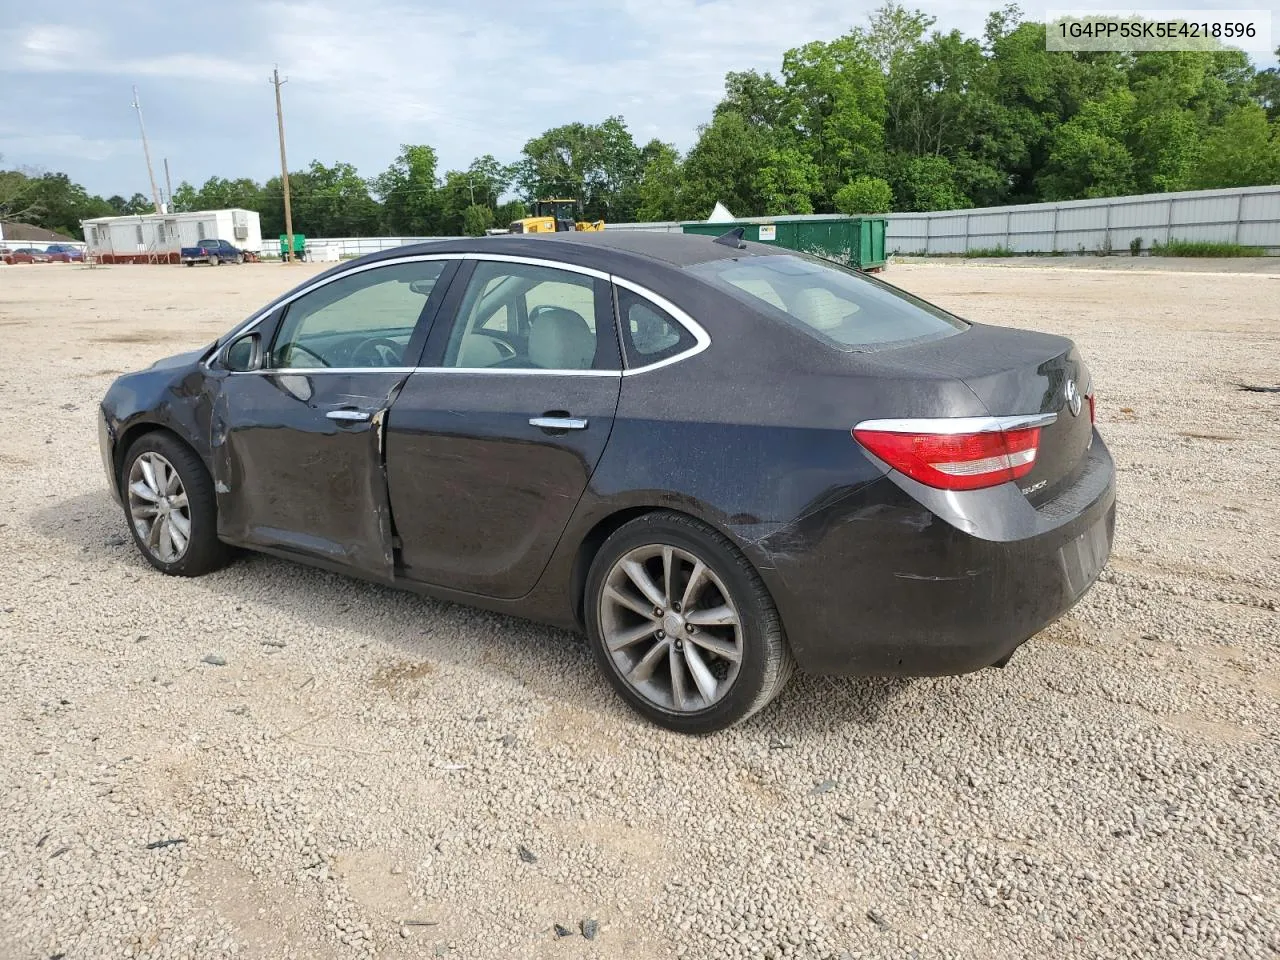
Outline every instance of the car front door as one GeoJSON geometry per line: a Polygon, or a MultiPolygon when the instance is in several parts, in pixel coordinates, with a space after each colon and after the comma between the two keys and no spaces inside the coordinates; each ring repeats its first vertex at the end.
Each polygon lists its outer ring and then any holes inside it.
{"type": "Polygon", "coordinates": [[[620,390],[620,360],[608,277],[593,270],[510,258],[486,257],[465,263],[429,336],[422,366],[408,378],[387,418],[387,472],[391,503],[401,541],[401,560],[405,576],[415,581],[498,598],[521,597],[536,584],[587,485],[611,432],[620,390]]]}
{"type": "Polygon", "coordinates": [[[385,416],[420,355],[432,315],[457,264],[446,259],[417,257],[377,264],[327,278],[276,310],[263,324],[231,341],[215,365],[225,368],[210,421],[220,536],[232,542],[303,555],[385,581],[393,579],[392,519],[387,498],[383,456],[385,416]]]}

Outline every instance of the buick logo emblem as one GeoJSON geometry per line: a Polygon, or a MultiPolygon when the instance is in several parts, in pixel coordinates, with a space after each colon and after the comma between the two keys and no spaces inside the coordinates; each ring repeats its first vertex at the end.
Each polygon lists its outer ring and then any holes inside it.
{"type": "Polygon", "coordinates": [[[1066,383],[1065,392],[1065,398],[1070,411],[1073,416],[1078,416],[1082,408],[1082,399],[1074,379],[1068,379],[1066,383]]]}

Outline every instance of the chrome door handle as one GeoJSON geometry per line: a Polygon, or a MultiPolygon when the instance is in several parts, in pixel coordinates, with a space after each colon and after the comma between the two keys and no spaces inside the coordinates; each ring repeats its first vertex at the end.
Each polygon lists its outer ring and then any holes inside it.
{"type": "Polygon", "coordinates": [[[587,428],[589,421],[585,418],[563,417],[544,417],[533,417],[528,421],[531,426],[546,430],[581,430],[587,428]]]}
{"type": "Polygon", "coordinates": [[[345,409],[338,409],[329,411],[325,414],[327,418],[337,421],[352,422],[363,422],[371,419],[371,413],[364,411],[345,409]]]}

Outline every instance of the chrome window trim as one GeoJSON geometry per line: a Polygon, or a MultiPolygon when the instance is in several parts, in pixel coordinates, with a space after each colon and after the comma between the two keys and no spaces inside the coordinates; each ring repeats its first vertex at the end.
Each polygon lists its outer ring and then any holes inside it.
{"type": "Polygon", "coordinates": [[[489,367],[485,368],[450,367],[417,367],[413,373],[432,373],[482,375],[507,375],[528,376],[532,375],[598,377],[622,377],[623,371],[617,370],[571,369],[520,368],[489,367]]]}
{"type": "Polygon", "coordinates": [[[622,371],[565,369],[521,368],[476,368],[424,367],[371,367],[349,368],[277,368],[243,371],[227,371],[230,376],[253,375],[287,376],[294,375],[306,376],[324,374],[405,374],[428,373],[488,375],[508,374],[513,375],[577,376],[600,377],[622,377],[622,371]]]}
{"type": "Polygon", "coordinates": [[[202,363],[207,369],[212,361],[224,358],[225,352],[240,337],[251,332],[272,313],[319,288],[356,273],[401,264],[435,260],[490,261],[524,264],[561,270],[600,279],[631,291],[662,309],[694,337],[696,343],[686,350],[657,362],[623,370],[558,370],[510,368],[395,367],[327,368],[274,368],[246,371],[228,371],[231,375],[250,374],[299,375],[372,372],[389,373],[464,373],[568,376],[629,376],[654,370],[680,362],[702,352],[710,346],[711,338],[704,328],[685,311],[662,296],[626,278],[590,267],[527,256],[472,251],[413,255],[382,260],[349,269],[311,284],[253,315],[232,331],[224,345],[202,363]]]}
{"type": "Polygon", "coordinates": [[[1057,413],[1050,412],[1041,414],[942,418],[902,418],[867,420],[859,423],[854,427],[855,431],[860,430],[895,433],[922,433],[944,435],[996,432],[1049,426],[1057,421],[1057,413]]]}
{"type": "Polygon", "coordinates": [[[474,251],[453,255],[461,259],[475,261],[488,261],[525,264],[576,273],[607,281],[611,278],[608,273],[594,268],[528,256],[482,252],[474,251]]]}
{"type": "MultiPolygon", "coordinates": [[[[686,312],[660,295],[640,285],[614,274],[610,279],[616,285],[639,295],[664,311],[689,332],[695,339],[694,346],[663,360],[633,368],[629,368],[623,371],[623,376],[629,376],[661,368],[685,360],[702,352],[710,346],[711,338],[704,328],[699,324],[686,312]]],[[[619,345],[625,358],[625,345],[619,345]]],[[[618,336],[622,335],[621,328],[618,336]]]]}
{"type": "MultiPolygon", "coordinates": [[[[224,345],[203,363],[207,369],[211,361],[223,359],[226,350],[233,342],[251,331],[272,313],[287,306],[294,301],[328,284],[355,274],[378,268],[414,262],[461,259],[459,254],[421,254],[382,260],[348,269],[313,283],[253,315],[232,331],[224,345]]],[[[248,371],[235,371],[242,373],[295,372],[304,368],[274,368],[270,370],[248,371]]],[[[388,368],[353,368],[358,370],[388,368]]]]}
{"type": "Polygon", "coordinates": [[[241,371],[227,371],[230,376],[248,375],[297,376],[307,376],[321,374],[364,374],[368,373],[391,374],[412,374],[416,368],[412,367],[368,367],[292,368],[288,367],[241,371]]]}

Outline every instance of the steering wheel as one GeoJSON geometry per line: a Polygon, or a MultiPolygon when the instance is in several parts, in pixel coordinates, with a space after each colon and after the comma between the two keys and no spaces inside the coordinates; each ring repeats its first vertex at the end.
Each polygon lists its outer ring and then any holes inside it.
{"type": "Polygon", "coordinates": [[[519,354],[516,348],[506,338],[505,334],[494,331],[479,329],[470,331],[471,335],[476,335],[483,336],[492,340],[505,354],[499,362],[511,359],[519,354]]]}
{"type": "Polygon", "coordinates": [[[333,366],[329,362],[307,347],[300,343],[295,342],[289,345],[288,359],[292,361],[294,353],[304,353],[316,360],[320,366],[327,367],[333,366]]]}
{"type": "Polygon", "coordinates": [[[391,367],[399,365],[403,355],[404,349],[401,345],[388,338],[382,337],[373,337],[363,341],[352,351],[350,359],[353,366],[391,367]]]}

